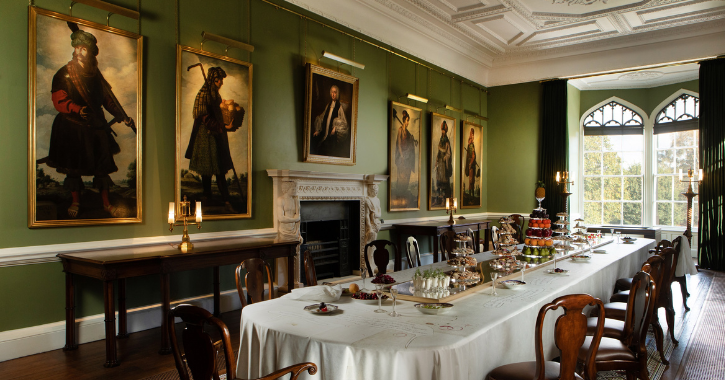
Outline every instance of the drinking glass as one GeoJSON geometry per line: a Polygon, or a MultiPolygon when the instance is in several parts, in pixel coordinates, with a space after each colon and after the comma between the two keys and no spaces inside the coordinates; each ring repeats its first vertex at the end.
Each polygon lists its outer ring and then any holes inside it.
{"type": "Polygon", "coordinates": [[[492,289],[492,293],[490,293],[494,296],[497,296],[496,285],[496,281],[499,275],[500,274],[496,271],[491,272],[491,274],[493,282],[492,289]]]}
{"type": "Polygon", "coordinates": [[[396,312],[395,309],[396,301],[398,293],[397,289],[391,287],[390,289],[390,293],[393,303],[393,310],[391,313],[387,314],[392,317],[397,317],[401,316],[401,314],[396,312]]]}
{"type": "Polygon", "coordinates": [[[361,276],[363,284],[362,288],[360,290],[361,292],[368,289],[366,289],[366,284],[365,280],[367,277],[367,270],[364,266],[362,267],[361,268],[361,276]]]}
{"type": "Polygon", "coordinates": [[[621,232],[616,232],[616,242],[617,244],[621,244],[621,232]]]}
{"type": "Polygon", "coordinates": [[[602,238],[601,230],[597,230],[597,236],[596,234],[597,240],[598,243],[602,238]]]}
{"type": "Polygon", "coordinates": [[[382,284],[375,284],[376,290],[375,288],[375,292],[378,298],[378,309],[374,310],[377,313],[384,313],[386,312],[381,306],[383,294],[383,288],[382,284]]]}

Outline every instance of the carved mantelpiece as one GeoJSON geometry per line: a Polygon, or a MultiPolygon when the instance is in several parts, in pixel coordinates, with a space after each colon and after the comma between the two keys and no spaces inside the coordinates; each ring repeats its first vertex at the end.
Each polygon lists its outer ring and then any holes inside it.
{"type": "MultiPolygon", "coordinates": [[[[301,237],[299,233],[299,220],[296,227],[286,223],[293,223],[289,217],[290,211],[296,210],[290,203],[288,198],[291,194],[298,213],[300,209],[299,201],[325,201],[329,200],[342,201],[360,201],[360,243],[359,252],[361,261],[366,238],[366,231],[371,227],[366,225],[367,206],[366,198],[370,196],[369,191],[369,185],[377,185],[388,178],[389,175],[337,173],[271,169],[267,169],[267,173],[273,180],[273,214],[274,227],[278,234],[278,238],[287,240],[301,237]],[[293,182],[296,191],[292,193],[285,193],[288,182],[293,182]],[[281,204],[285,202],[286,208],[281,204]]],[[[280,259],[277,264],[276,279],[279,286],[288,290],[288,279],[286,278],[287,262],[280,259]]],[[[298,248],[294,273],[294,281],[295,287],[299,287],[300,271],[299,272],[300,253],[298,248]]]]}

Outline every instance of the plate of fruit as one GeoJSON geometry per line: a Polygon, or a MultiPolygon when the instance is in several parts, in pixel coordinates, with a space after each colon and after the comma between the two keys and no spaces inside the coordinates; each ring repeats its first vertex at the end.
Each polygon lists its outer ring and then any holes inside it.
{"type": "Polygon", "coordinates": [[[306,306],[303,309],[313,314],[329,314],[333,313],[339,309],[338,306],[321,302],[323,303],[306,306]]]}
{"type": "MultiPolygon", "coordinates": [[[[375,293],[369,293],[360,291],[351,295],[351,299],[365,303],[376,304],[378,303],[378,295],[375,293]]],[[[383,293],[382,298],[382,302],[386,301],[389,297],[383,293]]]]}
{"type": "Polygon", "coordinates": [[[374,284],[387,285],[391,285],[395,283],[395,278],[394,280],[391,276],[384,274],[378,274],[371,282],[374,284]]]}
{"type": "Polygon", "coordinates": [[[567,270],[560,268],[555,268],[553,269],[549,269],[548,268],[547,273],[551,274],[560,275],[567,275],[569,272],[569,270],[567,270]]]}
{"type": "Polygon", "coordinates": [[[552,256],[557,253],[555,248],[552,244],[551,246],[533,247],[528,246],[523,249],[522,254],[528,257],[547,257],[552,256]]]}
{"type": "Polygon", "coordinates": [[[581,254],[576,254],[571,256],[571,259],[574,261],[583,262],[588,261],[590,260],[592,256],[590,254],[580,253],[581,254]]]}

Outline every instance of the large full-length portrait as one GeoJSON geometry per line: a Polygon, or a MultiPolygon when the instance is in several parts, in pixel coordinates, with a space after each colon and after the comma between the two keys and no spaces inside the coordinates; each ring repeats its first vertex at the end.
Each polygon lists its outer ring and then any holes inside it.
{"type": "Polygon", "coordinates": [[[437,113],[431,113],[431,151],[430,156],[431,162],[430,166],[429,209],[434,210],[445,209],[446,203],[446,198],[454,197],[455,179],[456,167],[455,169],[456,155],[455,149],[456,133],[456,119],[437,113]]]}
{"type": "Polygon", "coordinates": [[[121,223],[136,223],[141,221],[141,123],[142,37],[136,34],[34,7],[29,7],[29,104],[28,227],[43,227],[121,223]]]}
{"type": "Polygon", "coordinates": [[[176,203],[185,199],[191,202],[201,201],[204,219],[251,218],[252,119],[252,64],[227,57],[179,45],[177,49],[177,114],[176,169],[176,203]]]}
{"type": "Polygon", "coordinates": [[[421,125],[421,109],[392,101],[389,125],[389,165],[390,169],[389,192],[389,211],[417,210],[420,208],[420,147],[421,125]]]}
{"type": "Polygon", "coordinates": [[[307,67],[304,142],[304,162],[312,162],[345,165],[355,165],[355,159],[358,89],[358,78],[308,63],[307,67]]]}
{"type": "Polygon", "coordinates": [[[481,205],[481,195],[482,179],[481,175],[482,151],[482,141],[483,126],[465,121],[463,124],[461,138],[462,138],[461,149],[461,189],[460,200],[461,208],[479,208],[481,205]]]}

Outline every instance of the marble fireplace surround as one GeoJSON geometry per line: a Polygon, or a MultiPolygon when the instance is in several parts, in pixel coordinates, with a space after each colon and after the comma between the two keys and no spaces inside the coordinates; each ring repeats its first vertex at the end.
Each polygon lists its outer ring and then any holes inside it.
{"type": "MultiPolygon", "coordinates": [[[[388,175],[339,173],[306,171],[279,169],[267,169],[267,175],[273,179],[273,224],[279,240],[301,240],[299,221],[295,224],[281,222],[284,218],[283,204],[289,209],[293,204],[296,209],[297,217],[299,217],[300,201],[359,201],[360,206],[359,257],[363,261],[363,252],[366,241],[366,234],[372,227],[368,225],[366,216],[368,212],[367,202],[368,198],[377,199],[377,196],[371,197],[369,185],[377,185],[388,178],[388,175]],[[294,185],[297,194],[291,197],[284,191],[283,184],[289,186],[294,185]]],[[[275,278],[278,286],[284,290],[289,289],[289,279],[286,278],[287,260],[278,260],[275,278]]],[[[294,287],[300,287],[300,270],[301,254],[298,246],[294,276],[294,287]]]]}

